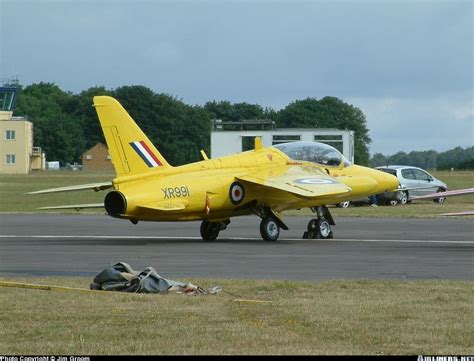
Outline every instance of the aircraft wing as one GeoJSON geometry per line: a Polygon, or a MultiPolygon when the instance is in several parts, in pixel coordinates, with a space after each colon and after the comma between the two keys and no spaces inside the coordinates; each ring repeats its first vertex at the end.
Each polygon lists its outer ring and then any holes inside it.
{"type": "MultiPolygon", "coordinates": [[[[430,194],[421,196],[414,198],[414,200],[423,199],[430,199],[443,197],[454,196],[459,196],[469,194],[473,194],[474,192],[474,188],[467,188],[465,189],[460,189],[441,192],[432,193],[430,194]]],[[[461,212],[457,212],[440,214],[440,216],[470,216],[474,215],[474,211],[463,211],[461,212]]]]}
{"type": "Polygon", "coordinates": [[[464,211],[462,212],[458,212],[448,213],[440,214],[440,216],[474,216],[474,211],[464,211]]]}
{"type": "Polygon", "coordinates": [[[413,198],[415,199],[428,199],[444,197],[451,196],[457,196],[469,194],[473,194],[474,192],[474,188],[465,188],[467,189],[449,190],[451,191],[438,192],[425,195],[416,197],[413,198]]]}
{"type": "Polygon", "coordinates": [[[83,209],[104,208],[104,203],[99,203],[95,204],[81,204],[73,205],[55,206],[41,207],[37,209],[42,210],[51,210],[70,209],[74,209],[78,211],[79,211],[83,209]]]}
{"type": "Polygon", "coordinates": [[[28,194],[45,194],[50,193],[67,192],[74,191],[89,190],[100,191],[111,188],[113,187],[112,182],[105,182],[101,183],[97,183],[78,185],[53,188],[37,191],[25,193],[28,194]]]}
{"type": "Polygon", "coordinates": [[[334,178],[316,169],[302,166],[291,166],[284,172],[280,174],[272,172],[274,170],[261,171],[236,177],[238,180],[285,191],[299,196],[311,198],[318,197],[331,196],[350,192],[351,188],[346,185],[339,182],[334,178]]]}

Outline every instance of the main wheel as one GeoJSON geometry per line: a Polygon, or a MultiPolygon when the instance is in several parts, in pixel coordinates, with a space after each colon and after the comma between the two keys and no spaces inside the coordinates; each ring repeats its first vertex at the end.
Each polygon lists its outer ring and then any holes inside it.
{"type": "Polygon", "coordinates": [[[208,241],[213,241],[217,238],[219,233],[221,229],[220,223],[210,222],[206,220],[203,220],[200,227],[200,233],[203,240],[208,241]]]}
{"type": "Polygon", "coordinates": [[[260,231],[262,238],[266,241],[275,241],[278,239],[280,232],[280,228],[278,224],[273,217],[267,217],[263,218],[260,224],[260,231]]]}

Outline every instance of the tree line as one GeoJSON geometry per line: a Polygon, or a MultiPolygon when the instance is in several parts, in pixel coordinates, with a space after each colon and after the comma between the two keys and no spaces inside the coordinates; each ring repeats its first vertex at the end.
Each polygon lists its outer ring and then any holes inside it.
{"type": "Polygon", "coordinates": [[[433,150],[425,151],[413,151],[409,153],[399,152],[390,156],[386,156],[380,153],[374,154],[370,159],[369,165],[373,167],[388,165],[406,165],[418,167],[425,169],[440,170],[449,170],[452,168],[456,170],[470,170],[474,169],[474,147],[464,148],[460,147],[455,148],[444,152],[437,152],[433,150]]]}
{"type": "Polygon", "coordinates": [[[355,134],[355,161],[359,164],[368,164],[369,156],[368,147],[371,140],[368,134],[365,117],[361,110],[334,97],[325,97],[321,99],[310,98],[293,102],[279,111],[256,104],[242,103],[232,103],[228,101],[209,101],[202,106],[185,104],[182,100],[168,94],[156,93],[144,86],[124,86],[110,90],[100,86],[93,87],[76,94],[61,90],[56,84],[43,82],[27,86],[19,91],[15,115],[26,115],[34,125],[34,143],[45,151],[48,160],[59,160],[62,164],[80,161],[81,155],[98,142],[105,143],[96,113],[92,106],[92,98],[97,95],[111,95],[119,101],[168,161],[175,166],[199,160],[201,148],[209,154],[211,123],[211,119],[220,119],[224,122],[248,119],[272,119],[278,128],[304,127],[309,128],[332,128],[353,130],[355,134]]]}
{"type": "Polygon", "coordinates": [[[102,86],[92,87],[77,94],[61,90],[56,84],[42,82],[24,87],[20,87],[15,115],[26,115],[34,125],[34,144],[43,148],[49,160],[58,160],[63,164],[81,161],[81,154],[99,142],[105,143],[96,112],[92,106],[92,98],[97,95],[108,95],[117,99],[129,113],[167,160],[173,165],[179,165],[200,160],[200,149],[204,149],[209,155],[211,123],[211,119],[220,119],[224,122],[248,119],[269,119],[275,121],[277,128],[332,128],[354,131],[355,164],[376,166],[390,164],[402,164],[419,166],[428,169],[474,169],[473,147],[466,149],[458,148],[439,154],[434,151],[405,153],[401,152],[389,157],[378,153],[369,159],[369,146],[371,142],[365,116],[360,109],[335,97],[309,98],[292,102],[279,111],[256,104],[211,100],[202,105],[189,105],[174,96],[155,92],[144,86],[124,86],[109,90],[102,86]]]}

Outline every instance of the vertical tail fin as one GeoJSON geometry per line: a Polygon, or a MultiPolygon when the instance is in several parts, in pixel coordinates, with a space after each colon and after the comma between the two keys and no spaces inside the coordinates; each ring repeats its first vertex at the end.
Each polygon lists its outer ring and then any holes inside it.
{"type": "Polygon", "coordinates": [[[107,144],[117,176],[124,175],[132,175],[147,172],[156,168],[160,168],[171,167],[118,101],[112,97],[106,96],[95,96],[93,100],[107,144]]]}

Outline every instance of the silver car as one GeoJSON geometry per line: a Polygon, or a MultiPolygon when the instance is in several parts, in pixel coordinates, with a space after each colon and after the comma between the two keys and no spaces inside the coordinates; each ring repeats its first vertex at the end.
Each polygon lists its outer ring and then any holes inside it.
{"type": "MultiPolygon", "coordinates": [[[[400,191],[398,193],[399,203],[404,204],[419,196],[431,193],[446,191],[448,189],[446,184],[433,176],[421,168],[410,166],[390,165],[388,166],[376,167],[380,170],[391,174],[397,177],[400,181],[400,191]],[[408,190],[403,190],[405,188],[408,190]]],[[[446,197],[434,198],[434,202],[439,203],[444,203],[446,197]]]]}

